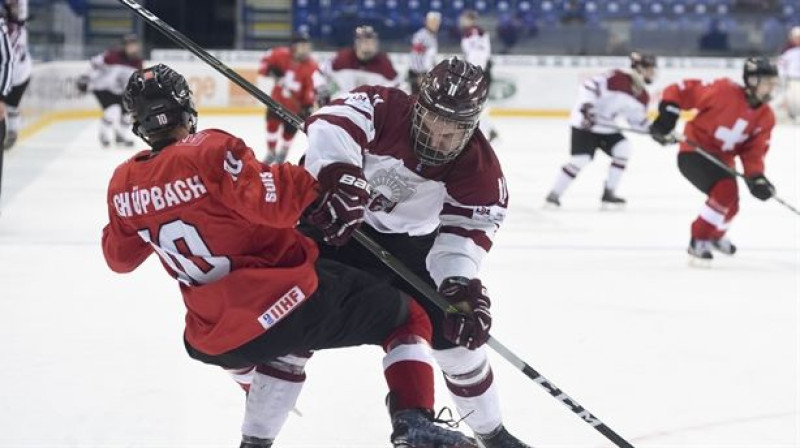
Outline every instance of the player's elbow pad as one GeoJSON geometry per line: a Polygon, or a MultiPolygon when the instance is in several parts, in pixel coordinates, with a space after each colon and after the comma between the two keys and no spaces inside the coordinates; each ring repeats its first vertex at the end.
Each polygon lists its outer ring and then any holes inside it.
{"type": "Polygon", "coordinates": [[[668,134],[673,131],[679,117],[680,108],[676,103],[668,101],[662,101],[659,105],[659,115],[653,123],[651,128],[664,135],[668,134]]]}

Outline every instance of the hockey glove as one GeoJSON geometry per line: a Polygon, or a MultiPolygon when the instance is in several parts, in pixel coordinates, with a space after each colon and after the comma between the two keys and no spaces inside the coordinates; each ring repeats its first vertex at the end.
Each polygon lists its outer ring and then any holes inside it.
{"type": "Polygon", "coordinates": [[[301,120],[305,121],[313,112],[313,106],[306,106],[302,107],[298,114],[298,116],[301,120]]]}
{"type": "Polygon", "coordinates": [[[775,195],[775,188],[771,182],[762,174],[761,174],[747,178],[747,185],[752,195],[760,200],[764,201],[769,199],[775,195]]]}
{"type": "Polygon", "coordinates": [[[446,313],[443,325],[443,336],[452,343],[463,346],[468,349],[473,350],[483,345],[488,339],[492,321],[490,310],[491,303],[484,287],[479,279],[468,279],[464,277],[448,277],[442,283],[439,289],[440,294],[460,312],[446,313]]]}
{"type": "Polygon", "coordinates": [[[676,143],[677,139],[673,132],[679,116],[680,108],[675,102],[662,101],[659,105],[659,114],[654,122],[650,125],[650,134],[655,141],[663,145],[672,144],[676,143]]]}
{"type": "Polygon", "coordinates": [[[596,123],[596,119],[597,119],[593,104],[589,103],[585,103],[581,105],[580,111],[582,115],[581,127],[584,129],[591,129],[596,123]]]}
{"type": "Polygon", "coordinates": [[[325,166],[319,173],[318,180],[320,187],[320,197],[309,209],[307,216],[308,222],[322,231],[325,243],[338,246],[344,245],[353,233],[363,221],[367,203],[370,197],[370,186],[364,177],[362,169],[354,165],[343,163],[335,163],[325,166]]]}
{"type": "Polygon", "coordinates": [[[84,75],[79,76],[77,80],[76,81],[76,89],[82,94],[88,93],[88,89],[90,78],[89,76],[84,74],[84,75]]]}
{"type": "Polygon", "coordinates": [[[272,65],[268,67],[267,71],[267,75],[270,76],[274,77],[276,80],[280,80],[285,74],[285,72],[278,67],[273,65],[272,65]]]}

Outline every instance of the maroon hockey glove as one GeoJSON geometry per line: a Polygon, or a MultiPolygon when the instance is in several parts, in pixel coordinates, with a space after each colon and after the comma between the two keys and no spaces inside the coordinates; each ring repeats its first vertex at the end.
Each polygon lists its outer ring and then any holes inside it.
{"type": "Polygon", "coordinates": [[[319,173],[318,180],[320,187],[320,198],[310,207],[307,217],[308,222],[321,230],[323,234],[325,242],[338,246],[344,245],[363,220],[365,211],[370,195],[370,186],[364,177],[362,169],[354,165],[343,163],[335,163],[324,167],[319,173]]]}
{"type": "Polygon", "coordinates": [[[439,289],[440,294],[452,305],[461,312],[455,313],[446,313],[443,325],[444,337],[453,343],[473,350],[483,345],[488,339],[492,321],[490,310],[491,303],[484,287],[479,279],[469,279],[462,277],[448,277],[442,283],[439,289]]]}

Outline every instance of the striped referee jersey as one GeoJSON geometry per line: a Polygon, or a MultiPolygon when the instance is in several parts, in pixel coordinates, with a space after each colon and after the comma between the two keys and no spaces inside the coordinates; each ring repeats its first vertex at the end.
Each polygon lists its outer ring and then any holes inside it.
{"type": "Polygon", "coordinates": [[[14,56],[12,49],[8,28],[4,18],[0,18],[0,96],[4,96],[8,94],[12,86],[13,62],[14,56]]]}

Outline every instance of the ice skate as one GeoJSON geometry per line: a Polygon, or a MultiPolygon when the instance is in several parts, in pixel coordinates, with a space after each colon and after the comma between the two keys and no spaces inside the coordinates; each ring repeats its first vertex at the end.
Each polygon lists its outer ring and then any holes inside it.
{"type": "Polygon", "coordinates": [[[561,204],[560,205],[560,200],[559,196],[555,193],[554,192],[550,192],[545,199],[545,207],[548,208],[559,208],[561,204]]]}
{"type": "Polygon", "coordinates": [[[130,147],[134,146],[134,140],[130,139],[127,138],[121,135],[117,135],[115,139],[117,145],[125,147],[130,147]]]}
{"type": "Polygon", "coordinates": [[[276,153],[273,151],[268,150],[265,157],[263,161],[264,164],[270,165],[276,163],[275,161],[277,157],[276,153]]]}
{"type": "Polygon", "coordinates": [[[502,424],[495,430],[489,434],[482,435],[478,434],[476,436],[478,443],[481,448],[532,448],[531,446],[524,443],[508,432],[502,424]]]}
{"type": "Polygon", "coordinates": [[[10,129],[7,133],[6,140],[5,138],[4,146],[5,150],[9,150],[14,146],[18,139],[18,132],[11,130],[10,129]]]}
{"type": "Polygon", "coordinates": [[[243,435],[241,443],[239,448],[271,448],[272,446],[273,440],[269,439],[263,439],[251,436],[245,436],[243,435]]]}
{"type": "Polygon", "coordinates": [[[727,237],[723,237],[715,240],[711,240],[711,245],[713,249],[717,251],[726,255],[733,255],[737,252],[737,248],[727,237]]]}
{"type": "Polygon", "coordinates": [[[390,438],[394,448],[426,448],[430,447],[449,448],[480,448],[475,440],[459,432],[436,426],[431,412],[418,409],[406,409],[394,413],[392,417],[393,432],[390,438]]]}
{"type": "Polygon", "coordinates": [[[709,240],[699,240],[692,237],[687,251],[689,255],[689,265],[696,267],[710,267],[713,259],[712,248],[712,242],[709,240]]]}
{"type": "Polygon", "coordinates": [[[111,141],[110,140],[106,135],[102,134],[99,137],[99,139],[100,143],[103,148],[107,148],[111,145],[111,141]]]}
{"type": "Polygon", "coordinates": [[[611,210],[623,208],[626,203],[625,199],[615,195],[613,191],[605,188],[601,200],[601,204],[603,209],[611,210]]]}

